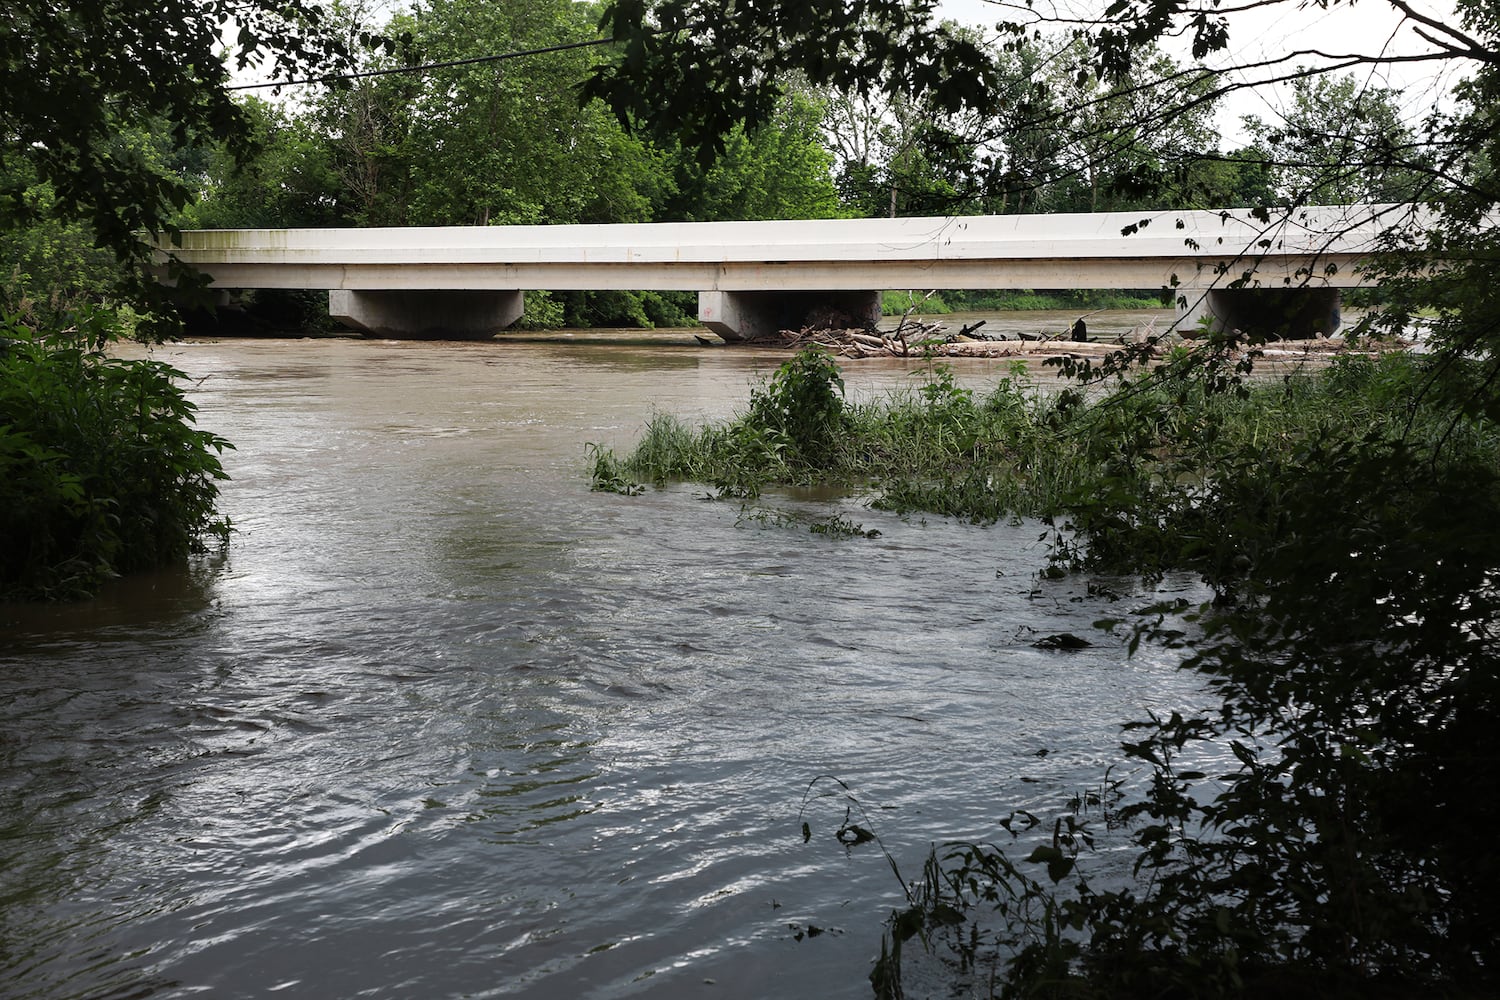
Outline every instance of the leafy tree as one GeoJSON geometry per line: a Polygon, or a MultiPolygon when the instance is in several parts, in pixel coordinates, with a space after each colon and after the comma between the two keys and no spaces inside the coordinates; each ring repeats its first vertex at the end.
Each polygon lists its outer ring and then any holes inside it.
{"type": "Polygon", "coordinates": [[[793,4],[767,0],[749,0],[726,6],[716,0],[615,0],[605,4],[601,24],[620,44],[616,58],[589,80],[584,93],[604,99],[628,126],[642,125],[701,150],[718,150],[737,121],[752,129],[774,117],[782,92],[774,69],[795,66],[811,85],[857,94],[930,95],[939,112],[950,113],[988,101],[994,88],[993,69],[979,44],[955,31],[953,25],[931,23],[937,0],[843,4],[793,4]],[[940,78],[946,82],[942,89],[931,86],[940,78]]]}
{"type": "Polygon", "coordinates": [[[1273,204],[1277,201],[1273,190],[1274,166],[1264,151],[1252,145],[1235,150],[1223,156],[1206,156],[1190,164],[1183,174],[1182,208],[1253,208],[1273,204]]]}
{"type": "MultiPolygon", "coordinates": [[[[244,113],[226,91],[231,68],[220,55],[225,31],[235,31],[235,67],[257,66],[280,78],[343,64],[347,49],[320,34],[322,8],[309,0],[166,0],[148,5],[126,0],[75,0],[10,5],[0,23],[0,140],[0,229],[12,229],[44,215],[87,224],[97,241],[123,262],[146,258],[137,233],[160,230],[193,195],[189,183],[128,138],[133,133],[166,131],[177,148],[212,139],[228,143],[238,154],[247,151],[251,133],[244,113]],[[27,196],[38,183],[51,189],[48,197],[27,196]]],[[[138,283],[137,294],[151,287],[138,283]]]]}
{"type": "MultiPolygon", "coordinates": [[[[924,97],[899,92],[840,92],[829,88],[824,101],[824,130],[835,156],[841,196],[856,214],[869,217],[972,213],[981,209],[974,197],[975,175],[983,155],[984,116],[974,108],[947,109],[924,97]]],[[[961,42],[977,46],[983,44],[976,30],[945,21],[940,27],[961,42]]],[[[1001,68],[1007,83],[1013,82],[1007,66],[1001,68]]]]}
{"type": "Polygon", "coordinates": [[[834,218],[845,215],[831,177],[832,159],[823,144],[820,129],[822,107],[813,97],[794,91],[786,97],[774,118],[751,131],[737,123],[724,138],[724,149],[707,168],[691,152],[676,148],[674,191],[658,217],[666,221],[738,221],[780,219],[834,218]]]}
{"type": "MultiPolygon", "coordinates": [[[[494,61],[435,69],[423,75],[416,93],[406,102],[410,116],[406,164],[413,181],[408,221],[418,224],[633,222],[650,218],[653,180],[661,172],[655,152],[625,135],[602,104],[578,101],[576,90],[595,58],[585,49],[535,55],[523,61],[494,61]]],[[[480,3],[473,0],[435,0],[414,10],[410,30],[424,61],[439,62],[469,58],[478,50],[491,53],[543,48],[592,38],[595,34],[590,6],[559,0],[541,3],[480,3]]]]}
{"type": "Polygon", "coordinates": [[[91,299],[121,280],[118,264],[111,252],[95,245],[92,229],[84,222],[67,217],[57,209],[55,194],[50,184],[38,180],[27,164],[16,164],[7,180],[23,203],[21,213],[31,221],[0,229],[0,257],[9,269],[0,276],[0,299],[11,312],[29,322],[43,322],[65,313],[80,302],[91,299]]]}
{"type": "Polygon", "coordinates": [[[899,96],[872,104],[871,100],[838,95],[829,100],[828,125],[843,158],[838,182],[842,197],[857,214],[869,217],[973,213],[976,207],[968,189],[978,150],[964,126],[952,116],[933,115],[928,108],[899,96]]]}
{"type": "Polygon", "coordinates": [[[1151,47],[1142,48],[1127,74],[1104,78],[1087,67],[1091,53],[1082,40],[1072,40],[1049,59],[1047,77],[1056,110],[1050,115],[1055,133],[1062,175],[1051,203],[1053,210],[1088,212],[1152,207],[1195,208],[1190,171],[1216,154],[1219,139],[1213,120],[1218,98],[1204,73],[1182,69],[1174,60],[1151,47]]]}
{"type": "MultiPolygon", "coordinates": [[[[1159,52],[1144,53],[1141,66],[1120,79],[1106,80],[1087,67],[1087,49],[1079,40],[1038,35],[1017,38],[993,54],[997,90],[988,106],[941,112],[928,97],[835,95],[830,98],[828,128],[842,164],[842,190],[866,214],[969,214],[977,212],[1099,211],[1141,207],[1198,207],[1218,193],[1229,171],[1209,168],[1221,160],[1213,118],[1217,98],[1204,74],[1188,72],[1159,52]]],[[[980,42],[974,30],[953,26],[955,35],[980,42]]]]}
{"type": "Polygon", "coordinates": [[[206,149],[205,163],[186,177],[198,185],[197,198],[177,217],[180,228],[330,227],[348,222],[350,201],[334,164],[328,142],[310,118],[292,113],[284,107],[252,98],[241,103],[249,125],[256,155],[246,161],[237,160],[226,143],[215,143],[206,149]]]}
{"type": "Polygon", "coordinates": [[[1276,195],[1284,200],[1318,204],[1346,204],[1368,202],[1402,202],[1422,199],[1433,180],[1432,150],[1403,119],[1394,90],[1364,85],[1352,74],[1299,77],[1293,80],[1291,105],[1279,120],[1268,121],[1258,116],[1246,116],[1245,124],[1256,145],[1276,167],[1276,195]]]}

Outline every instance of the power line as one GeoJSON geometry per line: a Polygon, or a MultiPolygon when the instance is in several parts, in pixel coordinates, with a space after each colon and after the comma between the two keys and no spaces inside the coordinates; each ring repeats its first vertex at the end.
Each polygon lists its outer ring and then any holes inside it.
{"type": "Polygon", "coordinates": [[[600,38],[533,49],[411,66],[396,67],[284,81],[273,81],[231,86],[228,90],[246,90],[323,83],[416,72],[501,61],[523,57],[611,44],[614,39],[600,38]]]}

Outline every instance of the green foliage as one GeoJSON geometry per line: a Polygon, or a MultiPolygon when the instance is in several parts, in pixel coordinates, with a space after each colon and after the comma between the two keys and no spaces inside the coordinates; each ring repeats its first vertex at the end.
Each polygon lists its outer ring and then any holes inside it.
{"type": "Polygon", "coordinates": [[[141,305],[159,305],[164,298],[145,266],[150,256],[138,233],[163,230],[192,197],[191,185],[158,147],[190,148],[201,141],[223,141],[240,153],[248,152],[250,138],[244,115],[225,90],[232,64],[221,57],[224,30],[234,28],[234,66],[260,65],[279,78],[343,63],[346,49],[320,33],[322,6],[305,0],[165,0],[147,5],[129,0],[82,0],[64,4],[12,4],[0,25],[0,167],[0,231],[15,231],[47,219],[86,227],[89,237],[118,260],[120,293],[141,305]]]}
{"type": "MultiPolygon", "coordinates": [[[[863,406],[842,405],[838,441],[817,466],[796,462],[784,426],[794,398],[820,398],[829,385],[826,358],[787,367],[747,414],[722,428],[692,428],[658,417],[635,455],[611,460],[610,475],[624,483],[687,475],[720,484],[820,483],[877,486],[881,506],[989,520],[1021,513],[1049,518],[1059,566],[1151,576],[1194,570],[1214,587],[1218,600],[1183,619],[1181,607],[1142,609],[1129,641],[1179,649],[1223,704],[1202,714],[1168,713],[1130,725],[1122,753],[1150,775],[1125,801],[1110,793],[1105,825],[1130,831],[1140,880],[1103,891],[1089,880],[1090,817],[1070,814],[1012,827],[1025,836],[1014,848],[954,844],[932,858],[924,891],[892,919],[877,985],[895,995],[903,942],[952,948],[962,965],[994,954],[1002,993],[1015,996],[1210,997],[1278,989],[1296,995],[1366,995],[1385,988],[1484,996],[1500,924],[1495,867],[1470,833],[1499,819],[1492,789],[1497,698],[1494,567],[1500,564],[1500,539],[1488,527],[1500,513],[1500,428],[1486,416],[1456,417],[1437,388],[1455,376],[1451,360],[1397,355],[1340,358],[1322,373],[1240,379],[1213,345],[1168,356],[1155,374],[1130,376],[1094,402],[1074,388],[1045,396],[1011,378],[980,400],[938,367],[913,391],[863,406]]],[[[1468,363],[1471,388],[1484,364],[1468,363]]]]}
{"type": "Polygon", "coordinates": [[[1161,295],[1156,293],[1109,290],[1068,289],[1039,291],[1021,290],[947,290],[937,293],[925,294],[903,291],[886,291],[882,303],[882,315],[901,315],[910,310],[929,315],[941,315],[953,312],[982,311],[1050,311],[1073,310],[1084,311],[1162,308],[1161,295]]]}
{"type": "Polygon", "coordinates": [[[723,138],[723,149],[710,165],[702,165],[692,153],[675,146],[673,190],[663,206],[660,218],[670,221],[719,221],[838,218],[847,214],[837,195],[831,175],[832,159],[823,144],[820,130],[821,106],[803,94],[792,94],[781,100],[772,119],[753,129],[736,123],[723,138]]]}
{"type": "Polygon", "coordinates": [[[831,355],[813,348],[784,363],[766,386],[754,390],[748,410],[727,424],[693,428],[666,414],[654,417],[634,453],[616,461],[626,477],[647,482],[687,479],[715,484],[737,493],[773,485],[827,485],[846,488],[879,484],[883,505],[902,510],[925,509],[988,521],[1017,509],[1030,509],[1029,489],[1048,490],[1048,475],[1066,475],[1065,461],[1055,447],[1048,453],[1050,431],[1034,432],[1045,409],[1022,380],[1004,379],[984,402],[976,402],[971,391],[958,385],[949,369],[938,366],[927,372],[920,386],[877,403],[849,404],[843,397],[843,379],[831,355]],[[964,484],[961,500],[955,486],[964,484]]]}
{"type": "Polygon", "coordinates": [[[818,348],[807,348],[781,365],[767,387],[752,392],[749,411],[744,421],[773,440],[781,460],[792,466],[815,467],[826,464],[840,443],[840,438],[846,427],[844,416],[843,379],[833,356],[818,348]]]}
{"type": "MultiPolygon", "coordinates": [[[[1320,380],[1325,401],[1294,445],[1257,450],[1193,444],[1217,456],[1216,472],[1183,488],[1120,490],[1077,529],[1097,556],[1121,565],[1162,565],[1146,548],[1161,546],[1214,581],[1220,599],[1182,621],[1163,607],[1143,615],[1130,640],[1180,650],[1220,702],[1216,710],[1155,716],[1129,725],[1123,753],[1150,775],[1136,797],[1112,812],[1109,823],[1127,829],[1137,853],[1133,880],[1104,891],[1089,880],[1082,843],[1011,848],[954,844],[935,857],[928,895],[890,926],[896,937],[952,912],[998,914],[1003,924],[984,947],[998,948],[1004,996],[1218,997],[1278,993],[1294,996],[1487,996],[1493,990],[1500,903],[1493,891],[1500,869],[1471,835],[1499,819],[1491,772],[1499,745],[1493,723],[1500,706],[1494,567],[1500,564],[1500,540],[1489,526],[1500,513],[1500,433],[1486,420],[1455,422],[1423,400],[1432,364],[1394,359],[1346,361],[1320,380]]],[[[966,919],[949,944],[972,961],[979,930],[966,919]]],[[[1188,464],[1162,454],[1153,463],[1163,478],[1188,464]]],[[[1148,427],[1140,443],[1160,447],[1166,436],[1148,427]]]]}
{"type": "Polygon", "coordinates": [[[196,198],[175,220],[181,229],[310,227],[336,226],[346,221],[351,206],[328,148],[328,137],[315,120],[292,113],[291,109],[251,98],[238,102],[246,121],[253,152],[249,157],[235,145],[220,140],[205,147],[203,164],[186,179],[195,182],[196,198]]]}
{"type": "Polygon", "coordinates": [[[882,316],[898,316],[910,313],[918,313],[924,315],[943,315],[953,312],[952,308],[946,303],[944,294],[938,293],[929,294],[912,291],[894,291],[888,290],[883,293],[881,308],[882,316]]]}
{"type": "Polygon", "coordinates": [[[1257,116],[1247,116],[1244,122],[1256,145],[1273,165],[1276,193],[1280,200],[1308,204],[1345,204],[1403,202],[1423,199],[1433,179],[1434,159],[1403,118],[1401,93],[1387,88],[1369,86],[1353,74],[1305,77],[1292,81],[1292,104],[1278,119],[1268,122],[1257,116]]]}
{"type": "Polygon", "coordinates": [[[664,4],[645,0],[615,0],[604,8],[602,28],[621,43],[616,58],[598,69],[585,86],[585,94],[605,100],[627,125],[654,127],[695,149],[718,150],[736,123],[752,129],[772,119],[784,93],[774,74],[766,73],[769,53],[778,64],[800,66],[813,84],[840,90],[914,94],[926,91],[936,78],[948,82],[934,97],[940,112],[989,101],[993,88],[993,70],[976,41],[950,29],[929,24],[933,2],[862,4],[856,8],[760,2],[730,9],[715,0],[673,0],[664,4]],[[693,58],[677,58],[690,38],[693,58]]]}
{"type": "Polygon", "coordinates": [[[24,205],[24,223],[14,219],[11,227],[0,227],[0,257],[9,271],[0,272],[0,308],[35,322],[53,323],[82,304],[97,298],[101,290],[117,286],[122,278],[117,261],[109,251],[95,246],[92,230],[86,223],[59,217],[52,186],[37,179],[26,165],[19,165],[11,178],[24,205]]]}
{"type": "MultiPolygon", "coordinates": [[[[585,49],[536,56],[521,63],[483,63],[446,67],[402,82],[404,107],[394,109],[404,130],[404,143],[395,151],[411,187],[403,224],[458,225],[646,221],[651,211],[651,186],[638,183],[643,175],[655,174],[655,151],[625,134],[601,104],[579,101],[576,90],[595,57],[585,49]]],[[[562,0],[522,3],[483,3],[472,0],[437,0],[417,10],[407,24],[422,61],[461,60],[481,52],[501,52],[545,47],[596,37],[591,7],[562,0]]]]}
{"type": "Polygon", "coordinates": [[[225,478],[218,457],[227,442],[192,427],[194,408],[175,382],[182,374],[159,361],[123,361],[103,355],[98,347],[113,335],[111,315],[86,307],[75,316],[74,338],[64,346],[44,344],[10,317],[0,322],[0,600],[73,598],[87,596],[109,577],[179,560],[202,548],[207,538],[226,539],[230,525],[214,513],[218,480],[225,478]]]}
{"type": "Polygon", "coordinates": [[[565,304],[561,325],[574,328],[619,327],[654,328],[659,327],[687,327],[696,325],[696,294],[690,292],[605,291],[553,293],[565,304]]]}
{"type": "Polygon", "coordinates": [[[599,492],[611,492],[626,496],[634,496],[644,491],[644,486],[630,480],[623,470],[620,462],[611,450],[592,443],[587,446],[592,463],[591,477],[593,490],[599,492]]]}

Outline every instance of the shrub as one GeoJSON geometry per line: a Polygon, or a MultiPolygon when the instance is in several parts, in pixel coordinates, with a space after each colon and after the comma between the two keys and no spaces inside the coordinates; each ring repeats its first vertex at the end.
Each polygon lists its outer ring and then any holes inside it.
{"type": "Polygon", "coordinates": [[[844,383],[839,368],[831,355],[821,349],[810,348],[800,352],[779,367],[767,386],[752,393],[748,416],[741,421],[778,436],[789,452],[788,461],[807,466],[819,466],[829,461],[846,427],[844,416],[844,383]]]}
{"type": "Polygon", "coordinates": [[[176,383],[183,374],[159,361],[111,359],[100,350],[114,321],[111,314],[87,307],[76,314],[71,338],[47,344],[12,317],[0,317],[0,600],[77,598],[89,595],[109,577],[177,561],[204,547],[206,538],[226,539],[230,523],[216,514],[217,482],[225,477],[218,457],[228,443],[192,426],[194,407],[176,383]]]}

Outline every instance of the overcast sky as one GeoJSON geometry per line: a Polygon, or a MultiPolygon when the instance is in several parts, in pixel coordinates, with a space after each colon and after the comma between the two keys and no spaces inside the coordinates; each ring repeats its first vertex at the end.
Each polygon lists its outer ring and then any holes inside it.
{"type": "MultiPolygon", "coordinates": [[[[1286,0],[1273,6],[1229,15],[1230,57],[1211,63],[1216,66],[1237,66],[1295,51],[1316,50],[1332,54],[1379,54],[1382,50],[1409,55],[1433,50],[1432,46],[1415,35],[1410,22],[1403,24],[1401,14],[1385,0],[1338,3],[1325,10],[1315,5],[1286,0]]],[[[1373,85],[1397,87],[1409,119],[1419,119],[1452,84],[1452,66],[1440,70],[1430,63],[1359,70],[1373,85]]],[[[1249,113],[1275,121],[1284,96],[1265,88],[1254,93],[1240,92],[1230,96],[1221,114],[1220,127],[1229,148],[1244,140],[1238,119],[1249,113]]],[[[985,0],[942,0],[943,14],[964,23],[991,28],[995,21],[1024,12],[1021,5],[985,0]]],[[[1449,23],[1455,22],[1451,0],[1413,0],[1412,7],[1449,23]]],[[[1035,9],[1082,13],[1090,9],[1089,0],[1035,0],[1035,9]]],[[[1190,61],[1186,44],[1166,49],[1181,62],[1190,61]]],[[[1099,0],[1093,9],[1102,10],[1105,0],[1099,0]]]]}

